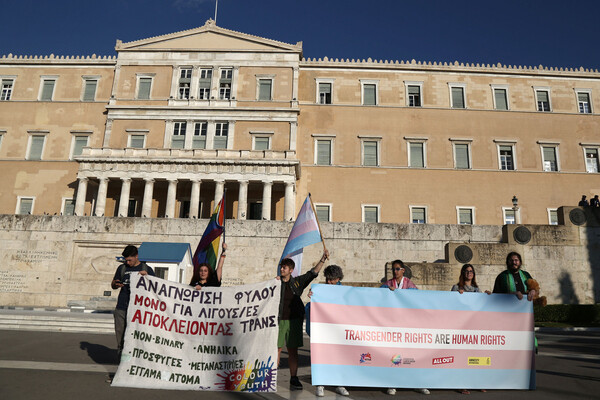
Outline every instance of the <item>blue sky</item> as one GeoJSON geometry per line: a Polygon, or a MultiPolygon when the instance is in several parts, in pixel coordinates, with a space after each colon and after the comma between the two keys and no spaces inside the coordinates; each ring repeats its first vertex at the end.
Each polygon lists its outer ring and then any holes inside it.
{"type": "MultiPolygon", "coordinates": [[[[222,27],[289,43],[303,41],[304,57],[406,60],[449,62],[497,63],[528,66],[577,67],[600,69],[600,0],[563,1],[551,0],[506,0],[502,1],[446,0],[219,0],[217,24],[222,27]]],[[[77,0],[3,0],[0,30],[0,54],[37,55],[114,55],[115,40],[131,41],[197,27],[214,16],[215,0],[107,0],[101,1],[77,0]]]]}

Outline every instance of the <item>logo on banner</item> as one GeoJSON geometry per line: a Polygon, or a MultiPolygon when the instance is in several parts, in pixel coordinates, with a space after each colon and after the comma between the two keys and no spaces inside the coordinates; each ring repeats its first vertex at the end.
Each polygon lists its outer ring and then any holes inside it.
{"type": "Polygon", "coordinates": [[[454,362],[454,357],[452,356],[447,356],[449,357],[445,357],[433,358],[432,363],[432,365],[438,365],[445,364],[449,364],[454,362]]]}
{"type": "Polygon", "coordinates": [[[360,361],[361,365],[363,363],[370,363],[372,360],[371,354],[369,353],[363,353],[364,354],[361,354],[360,361]]]}
{"type": "Polygon", "coordinates": [[[471,366],[490,366],[491,364],[491,357],[468,357],[468,365],[471,366]]]}
{"type": "Polygon", "coordinates": [[[392,364],[396,366],[397,366],[401,365],[402,361],[402,357],[399,353],[398,355],[394,355],[391,360],[392,364]]]}
{"type": "Polygon", "coordinates": [[[412,364],[416,362],[414,358],[406,357],[402,360],[402,364],[404,365],[408,365],[412,364]]]}

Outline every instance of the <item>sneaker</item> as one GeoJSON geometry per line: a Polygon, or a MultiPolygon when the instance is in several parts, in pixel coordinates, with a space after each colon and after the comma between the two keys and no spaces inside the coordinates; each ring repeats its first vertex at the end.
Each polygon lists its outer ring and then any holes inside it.
{"type": "Polygon", "coordinates": [[[303,388],[303,387],[299,380],[297,376],[292,376],[290,380],[290,388],[293,390],[302,390],[303,388]]]}
{"type": "Polygon", "coordinates": [[[317,386],[316,391],[316,396],[319,397],[324,397],[324,386],[317,386]]]}
{"type": "Polygon", "coordinates": [[[349,396],[349,392],[344,388],[346,387],[337,387],[335,392],[343,396],[349,396]]]}
{"type": "Polygon", "coordinates": [[[422,388],[424,389],[416,389],[415,391],[421,394],[428,395],[430,395],[430,391],[428,389],[422,388]]]}
{"type": "Polygon", "coordinates": [[[395,395],[396,393],[396,389],[392,388],[388,388],[387,390],[387,394],[390,395],[395,395]]]}

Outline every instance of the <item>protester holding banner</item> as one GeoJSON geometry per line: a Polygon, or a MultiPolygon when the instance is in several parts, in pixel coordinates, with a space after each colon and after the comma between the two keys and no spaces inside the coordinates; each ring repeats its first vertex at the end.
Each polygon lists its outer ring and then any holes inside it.
{"type": "MultiPolygon", "coordinates": [[[[476,282],[476,274],[474,268],[471,264],[465,264],[461,269],[461,271],[458,283],[452,286],[451,291],[457,291],[461,294],[465,292],[469,292],[480,293],[481,291],[478,286],[476,282]]],[[[492,293],[488,290],[486,290],[485,293],[490,294],[492,293]]]]}
{"type": "MultiPolygon", "coordinates": [[[[331,285],[341,285],[341,281],[344,276],[341,267],[334,265],[330,265],[324,269],[325,283],[331,285]]],[[[306,316],[306,332],[310,337],[310,303],[308,303],[305,308],[306,316]]],[[[335,392],[343,396],[349,396],[349,393],[344,386],[337,386],[335,392]]],[[[324,385],[318,385],[316,389],[316,397],[324,397],[324,385]]],[[[309,298],[312,294],[312,291],[309,292],[309,298]]]]}
{"type": "Polygon", "coordinates": [[[392,270],[394,277],[386,282],[386,286],[391,290],[400,289],[418,289],[416,285],[407,277],[404,277],[405,269],[406,269],[405,265],[402,260],[397,259],[392,262],[392,270]]]}
{"type": "Polygon", "coordinates": [[[526,283],[527,279],[532,279],[531,275],[527,272],[521,269],[522,261],[521,255],[516,252],[510,252],[507,256],[506,261],[507,269],[498,275],[495,281],[493,293],[502,293],[515,294],[520,301],[523,297],[523,293],[527,293],[527,298],[530,302],[535,296],[536,292],[534,289],[528,290],[526,283]]]}
{"type": "Polygon", "coordinates": [[[194,272],[190,282],[190,286],[194,286],[196,290],[200,290],[203,287],[220,287],[221,285],[223,264],[225,260],[227,245],[223,241],[222,250],[216,269],[214,271],[208,263],[201,263],[198,268],[194,268],[194,272]]]}
{"type": "Polygon", "coordinates": [[[124,336],[126,325],[127,310],[129,305],[131,292],[130,287],[130,275],[135,272],[139,272],[140,275],[155,275],[153,269],[143,262],[139,262],[137,246],[127,245],[122,253],[125,262],[118,267],[111,283],[112,289],[120,288],[116,307],[114,311],[114,321],[115,331],[118,347],[118,356],[120,360],[124,342],[124,336]]]}
{"type": "Polygon", "coordinates": [[[291,376],[290,383],[291,390],[302,390],[302,385],[297,377],[298,361],[298,348],[303,346],[302,326],[304,317],[304,306],[300,297],[305,289],[317,276],[325,262],[329,257],[329,252],[325,249],[323,254],[316,266],[304,274],[293,278],[292,273],[296,264],[289,258],[285,258],[281,261],[280,270],[280,275],[278,278],[282,282],[280,295],[279,318],[278,353],[278,366],[280,359],[281,351],[284,345],[288,348],[288,362],[291,376]]]}
{"type": "MultiPolygon", "coordinates": [[[[404,277],[406,267],[402,260],[397,259],[392,262],[392,269],[394,277],[386,282],[386,286],[393,291],[397,289],[407,289],[418,290],[417,286],[407,277],[404,277]]],[[[422,394],[429,395],[430,391],[425,388],[421,389],[416,389],[416,391],[422,394]]],[[[387,388],[387,395],[396,395],[396,389],[394,388],[387,388]]]]}

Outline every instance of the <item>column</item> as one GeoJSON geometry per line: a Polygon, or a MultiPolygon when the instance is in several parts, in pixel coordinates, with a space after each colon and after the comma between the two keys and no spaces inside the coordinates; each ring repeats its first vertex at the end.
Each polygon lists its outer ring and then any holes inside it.
{"type": "Polygon", "coordinates": [[[123,217],[128,217],[128,211],[130,192],[131,178],[121,178],[122,185],[119,203],[118,216],[123,217]]]}
{"type": "Polygon", "coordinates": [[[84,210],[87,188],[88,178],[84,177],[79,178],[77,193],[75,208],[74,213],[78,216],[84,216],[84,210]]]}
{"type": "Polygon", "coordinates": [[[249,181],[239,181],[239,188],[238,205],[238,209],[237,218],[240,220],[247,220],[247,199],[248,187],[249,181]]]}
{"type": "Polygon", "coordinates": [[[168,187],[166,207],[165,216],[167,218],[174,218],[175,216],[176,188],[177,190],[177,179],[168,179],[168,187]]]}
{"type": "Polygon", "coordinates": [[[154,179],[146,178],[145,183],[144,193],[142,205],[142,217],[151,217],[153,194],[154,179]]]}
{"type": "Polygon", "coordinates": [[[197,180],[192,180],[192,185],[190,197],[190,205],[189,218],[197,218],[199,217],[198,213],[199,209],[200,197],[200,190],[201,182],[197,180]]]}
{"type": "Polygon", "coordinates": [[[262,220],[270,220],[271,212],[271,197],[272,187],[273,183],[269,181],[265,181],[263,184],[263,188],[262,211],[262,220]]]}
{"type": "Polygon", "coordinates": [[[105,210],[108,181],[108,178],[99,178],[99,184],[96,203],[95,214],[97,216],[104,216],[105,210]]]}
{"type": "Polygon", "coordinates": [[[284,209],[284,221],[290,221],[293,219],[295,210],[294,182],[285,182],[285,186],[284,209]]]}
{"type": "Polygon", "coordinates": [[[215,180],[215,185],[216,183],[215,189],[214,206],[216,209],[217,203],[222,199],[224,190],[224,184],[225,184],[224,180],[215,180]]]}
{"type": "Polygon", "coordinates": [[[290,128],[289,145],[289,149],[292,151],[296,151],[297,147],[297,129],[298,123],[297,121],[293,121],[291,122],[290,123],[290,128]]]}
{"type": "Polygon", "coordinates": [[[292,100],[292,107],[298,107],[298,96],[299,76],[299,67],[294,67],[293,69],[292,100]]]}

